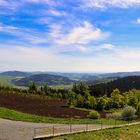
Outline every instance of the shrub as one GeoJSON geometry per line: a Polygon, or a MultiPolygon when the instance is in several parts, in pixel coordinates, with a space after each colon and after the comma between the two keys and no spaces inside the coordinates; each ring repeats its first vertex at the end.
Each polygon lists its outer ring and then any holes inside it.
{"type": "Polygon", "coordinates": [[[94,110],[90,112],[88,116],[89,118],[94,119],[99,119],[100,118],[100,114],[96,111],[94,110]]]}
{"type": "Polygon", "coordinates": [[[134,108],[130,106],[126,106],[123,110],[121,115],[124,120],[130,120],[134,119],[136,111],[135,108],[134,108]]]}
{"type": "Polygon", "coordinates": [[[140,100],[137,105],[137,109],[135,110],[137,110],[136,114],[140,116],[140,100]]]}
{"type": "Polygon", "coordinates": [[[122,118],[121,117],[121,113],[120,112],[116,112],[114,113],[110,113],[106,115],[107,118],[116,119],[122,118]]]}

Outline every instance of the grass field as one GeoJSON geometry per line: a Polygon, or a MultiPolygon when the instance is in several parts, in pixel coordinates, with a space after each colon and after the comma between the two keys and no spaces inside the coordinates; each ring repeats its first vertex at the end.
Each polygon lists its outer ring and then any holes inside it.
{"type": "MultiPolygon", "coordinates": [[[[97,120],[91,119],[82,119],[66,118],[60,118],[46,117],[34,115],[22,113],[23,112],[19,112],[12,110],[6,108],[0,107],[0,118],[3,118],[13,120],[19,121],[36,122],[48,123],[59,124],[101,124],[101,123],[105,124],[109,124],[114,125],[116,123],[115,120],[111,119],[110,120],[106,119],[101,119],[97,120]]],[[[125,121],[117,121],[117,124],[124,124],[128,122],[125,121]]]]}
{"type": "Polygon", "coordinates": [[[140,125],[134,125],[132,126],[127,126],[119,128],[111,129],[102,130],[93,132],[82,133],[78,134],[69,135],[53,138],[50,140],[140,140],[140,125]]]}
{"type": "Polygon", "coordinates": [[[52,87],[54,89],[69,89],[67,90],[72,89],[73,85],[74,84],[69,84],[67,85],[54,85],[49,87],[52,87]]]}
{"type": "Polygon", "coordinates": [[[14,86],[11,81],[15,78],[11,76],[0,76],[0,85],[3,85],[14,86]]]}

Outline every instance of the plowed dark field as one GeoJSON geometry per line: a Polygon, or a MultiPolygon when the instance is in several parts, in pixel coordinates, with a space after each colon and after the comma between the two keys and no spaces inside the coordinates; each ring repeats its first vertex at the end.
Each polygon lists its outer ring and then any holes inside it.
{"type": "Polygon", "coordinates": [[[88,112],[80,110],[74,109],[68,107],[65,101],[53,100],[36,98],[24,96],[17,94],[6,94],[0,93],[0,106],[15,110],[26,113],[31,114],[39,115],[43,116],[67,118],[71,117],[80,116],[81,118],[85,118],[88,114],[88,112]]]}

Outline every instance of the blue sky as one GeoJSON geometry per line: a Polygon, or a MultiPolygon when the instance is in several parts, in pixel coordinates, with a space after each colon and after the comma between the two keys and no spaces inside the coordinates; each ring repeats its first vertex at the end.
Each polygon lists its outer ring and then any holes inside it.
{"type": "Polygon", "coordinates": [[[127,71],[140,71],[140,66],[139,64],[140,58],[140,0],[75,0],[77,1],[69,0],[0,0],[0,67],[0,71],[13,70],[38,71],[82,72],[104,72],[127,71]]]}

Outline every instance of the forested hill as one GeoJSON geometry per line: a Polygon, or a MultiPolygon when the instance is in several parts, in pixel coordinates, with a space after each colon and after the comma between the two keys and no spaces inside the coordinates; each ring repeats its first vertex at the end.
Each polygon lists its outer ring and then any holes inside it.
{"type": "Polygon", "coordinates": [[[15,85],[20,86],[25,86],[29,85],[33,80],[37,85],[41,85],[39,86],[47,84],[48,85],[54,85],[65,84],[69,84],[75,81],[69,79],[69,78],[61,76],[52,75],[48,74],[36,74],[38,75],[34,75],[20,79],[17,79],[12,81],[15,85]]]}
{"type": "Polygon", "coordinates": [[[91,85],[90,88],[91,94],[98,96],[103,95],[110,95],[110,94],[113,90],[113,89],[117,88],[122,92],[129,91],[131,89],[140,89],[140,76],[130,76],[128,77],[120,78],[116,80],[106,83],[103,83],[95,85],[91,85]]]}

